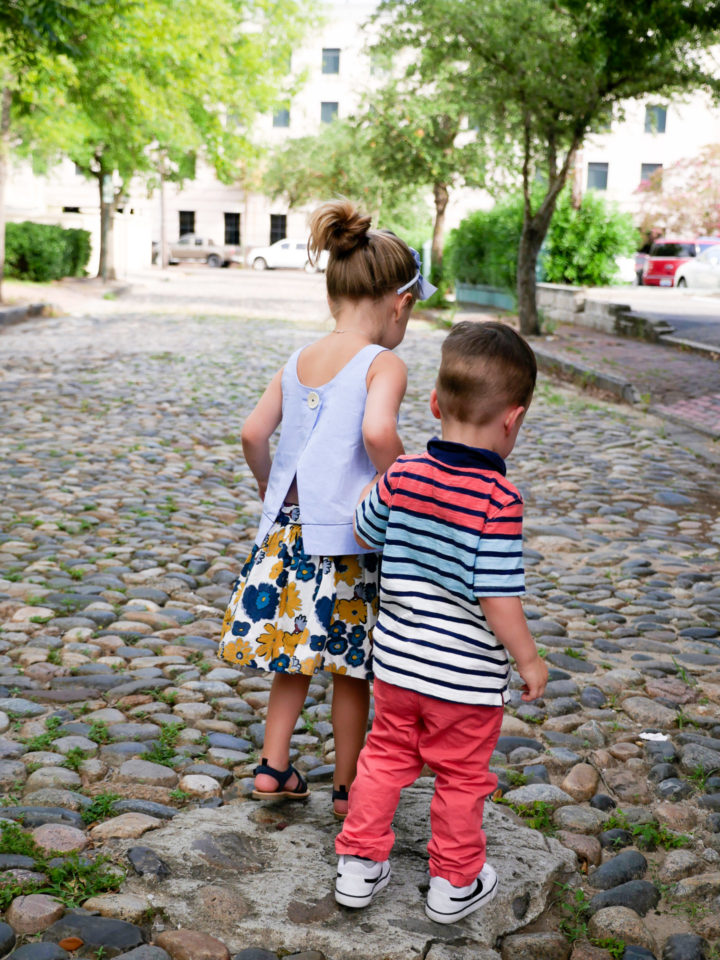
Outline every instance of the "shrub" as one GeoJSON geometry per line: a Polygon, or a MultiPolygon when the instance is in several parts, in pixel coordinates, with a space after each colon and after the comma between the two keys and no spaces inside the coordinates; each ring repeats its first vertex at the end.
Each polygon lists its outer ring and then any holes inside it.
{"type": "Polygon", "coordinates": [[[463,220],[458,227],[450,232],[444,252],[443,272],[447,278],[460,282],[488,285],[511,291],[515,291],[517,268],[517,253],[522,229],[523,211],[522,197],[514,196],[487,211],[475,211],[463,220]]]}
{"type": "Polygon", "coordinates": [[[68,255],[67,276],[84,276],[91,252],[90,231],[76,228],[69,228],[64,231],[66,236],[68,255]]]}
{"type": "Polygon", "coordinates": [[[559,199],[544,245],[543,267],[545,279],[549,282],[593,286],[607,285],[614,281],[617,272],[616,257],[621,256],[632,256],[640,244],[639,234],[633,225],[630,214],[621,213],[594,190],[585,194],[578,209],[573,208],[569,191],[565,191],[559,199]]]}
{"type": "MultiPolygon", "coordinates": [[[[615,258],[619,256],[631,256],[639,246],[639,237],[629,214],[620,213],[593,190],[584,196],[579,209],[573,209],[569,190],[560,197],[538,259],[538,274],[548,282],[584,285],[603,285],[613,282],[617,270],[615,258]]],[[[523,197],[516,194],[497,204],[489,211],[474,211],[450,232],[444,253],[444,274],[453,281],[493,286],[514,293],[517,279],[517,255],[522,231],[523,197]]]]}
{"type": "Polygon", "coordinates": [[[39,282],[44,282],[66,276],[78,276],[83,274],[90,256],[90,235],[88,231],[77,229],[65,229],[57,225],[41,224],[26,221],[19,223],[7,223],[5,236],[6,242],[5,270],[8,277],[39,282]]]}

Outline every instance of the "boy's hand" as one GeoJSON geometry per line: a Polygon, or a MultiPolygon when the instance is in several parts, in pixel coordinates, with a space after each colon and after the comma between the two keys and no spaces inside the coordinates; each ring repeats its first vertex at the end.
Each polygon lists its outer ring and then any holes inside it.
{"type": "Polygon", "coordinates": [[[546,663],[539,655],[521,667],[516,665],[517,670],[524,682],[524,692],[521,698],[524,701],[530,701],[541,697],[545,689],[548,679],[548,669],[546,663]]]}

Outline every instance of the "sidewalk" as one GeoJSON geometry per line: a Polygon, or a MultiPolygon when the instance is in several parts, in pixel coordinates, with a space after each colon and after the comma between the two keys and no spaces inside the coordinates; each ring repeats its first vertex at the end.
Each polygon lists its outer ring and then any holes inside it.
{"type": "MultiPolygon", "coordinates": [[[[664,345],[614,336],[586,328],[560,324],[552,335],[530,338],[543,369],[552,370],[553,360],[565,362],[566,368],[576,367],[574,378],[593,384],[592,373],[607,377],[633,387],[638,401],[646,404],[651,412],[691,428],[715,439],[720,439],[720,360],[664,345]]],[[[623,399],[633,400],[628,390],[623,399]]]]}
{"type": "MultiPolygon", "coordinates": [[[[546,373],[570,380],[582,386],[610,394],[621,402],[644,404],[650,412],[714,441],[720,440],[720,356],[708,352],[701,354],[690,350],[613,335],[585,327],[559,324],[552,334],[533,336],[528,338],[536,354],[539,368],[546,373]]],[[[454,321],[504,319],[501,313],[464,307],[455,314],[454,321]]]]}

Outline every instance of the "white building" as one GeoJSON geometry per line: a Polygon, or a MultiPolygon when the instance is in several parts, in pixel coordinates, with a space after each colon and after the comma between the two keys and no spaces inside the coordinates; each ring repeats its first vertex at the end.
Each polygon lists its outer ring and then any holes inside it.
{"type": "Polygon", "coordinates": [[[720,111],[706,94],[700,92],[675,100],[655,98],[628,102],[623,119],[614,122],[608,132],[588,138],[577,157],[575,174],[577,186],[584,192],[590,188],[602,191],[623,210],[637,214],[642,200],[641,184],[659,169],[666,169],[680,160],[695,157],[703,147],[720,142],[720,111]]]}
{"type": "MultiPolygon", "coordinates": [[[[639,185],[659,166],[666,167],[682,158],[695,155],[703,145],[720,141],[720,111],[701,93],[676,101],[629,102],[623,119],[615,122],[607,133],[589,138],[576,158],[576,185],[582,192],[592,188],[603,191],[623,209],[635,213],[640,203],[639,185]]],[[[325,20],[292,56],[289,79],[304,77],[304,82],[282,110],[258,118],[255,135],[268,148],[282,143],[288,137],[310,135],[335,118],[351,115],[367,88],[378,81],[365,48],[369,34],[362,29],[376,8],[376,0],[324,0],[325,20]]],[[[180,187],[167,183],[164,200],[166,239],[171,243],[187,232],[245,248],[265,245],[286,236],[303,239],[307,233],[307,210],[289,210],[282,199],[273,200],[261,194],[218,182],[209,168],[200,166],[195,180],[180,187]]],[[[77,173],[72,163],[66,160],[45,177],[34,176],[26,163],[14,164],[7,196],[9,220],[28,219],[90,229],[94,242],[90,271],[96,270],[99,232],[98,187],[77,173]]],[[[150,264],[152,243],[161,239],[161,205],[159,192],[149,199],[140,183],[115,219],[115,264],[120,277],[150,264]]],[[[465,189],[453,191],[446,215],[447,228],[454,227],[469,210],[488,205],[487,195],[465,189]]]]}

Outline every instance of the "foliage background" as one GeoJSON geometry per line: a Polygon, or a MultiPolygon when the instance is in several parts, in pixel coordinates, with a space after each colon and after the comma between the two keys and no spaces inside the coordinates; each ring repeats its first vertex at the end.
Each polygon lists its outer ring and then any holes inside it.
{"type": "MultiPolygon", "coordinates": [[[[549,282],[594,286],[611,284],[617,272],[616,257],[633,255],[641,240],[629,214],[621,213],[594,191],[587,192],[578,209],[573,207],[570,191],[561,194],[547,234],[542,256],[543,279],[549,282]]],[[[457,282],[492,286],[514,292],[517,278],[517,254],[523,226],[523,196],[517,193],[500,202],[489,211],[476,211],[463,220],[450,234],[445,249],[445,276],[457,282]]]]}

